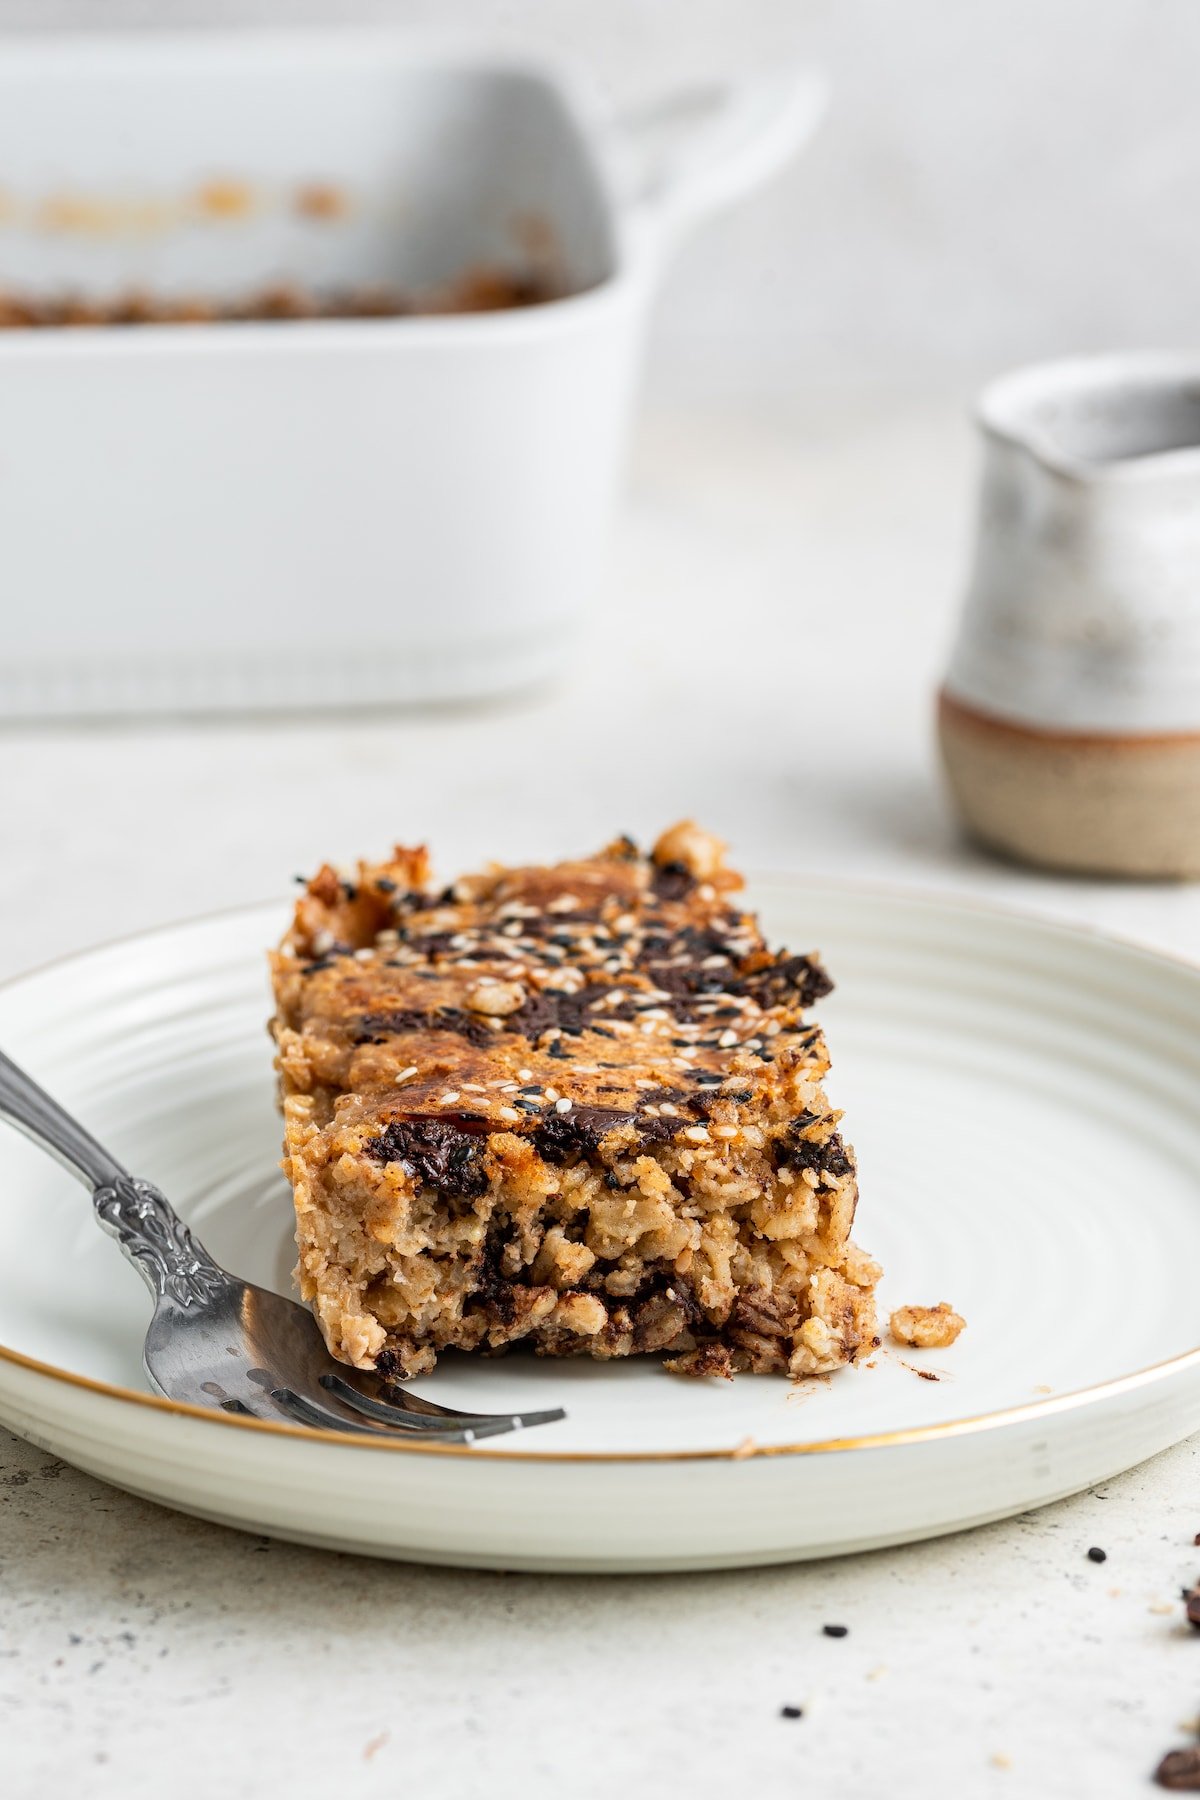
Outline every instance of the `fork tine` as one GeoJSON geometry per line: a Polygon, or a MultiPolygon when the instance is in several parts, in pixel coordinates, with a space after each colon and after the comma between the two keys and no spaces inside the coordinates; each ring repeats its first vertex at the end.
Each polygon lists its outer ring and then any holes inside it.
{"type": "Polygon", "coordinates": [[[339,1375],[325,1374],[320,1377],[320,1384],[344,1403],[369,1418],[410,1430],[423,1431],[454,1426],[479,1431],[482,1427],[502,1424],[514,1429],[559,1421],[566,1416],[562,1408],[517,1414],[473,1414],[437,1406],[414,1395],[400,1394],[404,1402],[420,1402],[420,1404],[391,1404],[361,1391],[339,1375]]]}
{"type": "Polygon", "coordinates": [[[446,1442],[467,1442],[508,1432],[515,1428],[507,1418],[482,1422],[477,1426],[464,1426],[451,1422],[442,1422],[440,1427],[417,1428],[367,1423],[320,1405],[290,1389],[280,1387],[272,1390],[271,1397],[289,1416],[310,1427],[386,1439],[423,1438],[446,1442]]]}

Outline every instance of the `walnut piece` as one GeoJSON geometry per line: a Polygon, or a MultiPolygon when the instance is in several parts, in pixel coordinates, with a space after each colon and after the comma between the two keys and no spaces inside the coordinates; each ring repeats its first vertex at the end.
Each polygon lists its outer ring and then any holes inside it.
{"type": "Polygon", "coordinates": [[[950,1304],[943,1301],[932,1307],[913,1305],[902,1306],[891,1314],[889,1322],[890,1331],[894,1339],[905,1346],[924,1348],[943,1348],[953,1344],[965,1327],[966,1320],[951,1308],[950,1304]]]}
{"type": "Polygon", "coordinates": [[[723,868],[726,846],[723,841],[702,829],[691,820],[683,820],[670,828],[660,836],[654,847],[652,860],[661,867],[670,864],[683,864],[697,881],[708,880],[723,868]]]}

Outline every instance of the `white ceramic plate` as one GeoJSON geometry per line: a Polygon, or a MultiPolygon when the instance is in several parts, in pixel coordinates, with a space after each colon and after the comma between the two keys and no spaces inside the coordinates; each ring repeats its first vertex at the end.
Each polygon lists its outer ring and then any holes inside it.
{"type": "MultiPolygon", "coordinates": [[[[1200,1257],[1200,971],[1122,942],[958,903],[773,878],[753,889],[771,935],[797,949],[821,948],[840,984],[822,1010],[835,1061],[833,1092],[862,1165],[858,1236],[886,1265],[881,1307],[950,1299],[970,1323],[956,1347],[938,1354],[881,1350],[871,1365],[800,1386],[772,1376],[689,1384],[646,1362],[623,1365],[448,1358],[423,1389],[449,1404],[493,1410],[563,1404],[568,1421],[475,1448],[373,1445],[195,1412],[149,1395],[138,1361],[148,1306],[140,1281],[94,1224],[84,1191],[14,1132],[0,1132],[0,1415],[18,1433],[116,1484],[210,1519],[309,1542],[412,1559],[532,1568],[631,1570],[733,1565],[813,1557],[929,1536],[1036,1506],[1130,1466],[1200,1427],[1200,1352],[1192,1279],[1200,1257]]],[[[268,906],[169,929],[81,956],[10,984],[0,995],[0,1041],[137,1171],[159,1181],[220,1261],[286,1292],[291,1257],[289,1196],[278,1172],[263,950],[283,918],[268,906]]]]}

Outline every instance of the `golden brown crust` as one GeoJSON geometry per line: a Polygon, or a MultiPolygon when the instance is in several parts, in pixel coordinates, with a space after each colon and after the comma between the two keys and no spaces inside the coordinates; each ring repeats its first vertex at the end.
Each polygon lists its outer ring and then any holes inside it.
{"type": "Polygon", "coordinates": [[[706,1373],[749,1367],[814,1372],[838,1366],[876,1342],[871,1297],[878,1268],[848,1242],[856,1196],[853,1158],[819,1087],[828,1065],[823,1038],[803,1012],[830,985],[816,959],[768,950],[753,918],[733,902],[742,881],[725,866],[718,842],[687,821],[665,834],[649,859],[623,838],[593,858],[546,867],[486,870],[431,894],[425,850],[403,850],[347,880],[325,867],[308,884],[272,966],[277,1000],[275,1030],[301,1253],[301,1282],[337,1355],[413,1374],[448,1346],[498,1350],[524,1336],[546,1354],[667,1352],[672,1367],[706,1373]]]}

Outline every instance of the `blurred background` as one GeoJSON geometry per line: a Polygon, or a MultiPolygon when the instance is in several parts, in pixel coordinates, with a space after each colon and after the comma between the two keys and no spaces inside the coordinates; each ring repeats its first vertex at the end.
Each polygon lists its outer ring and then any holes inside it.
{"type": "MultiPolygon", "coordinates": [[[[668,271],[655,312],[625,503],[608,557],[589,650],[565,683],[496,704],[390,714],[12,726],[0,738],[7,853],[0,864],[0,972],[164,918],[283,891],[294,869],[429,836],[442,867],[493,854],[508,859],[586,848],[623,828],[645,838],[674,816],[693,812],[755,864],[968,888],[1104,920],[1198,949],[1188,890],[1061,882],[997,864],[963,842],[941,799],[929,722],[953,627],[972,523],[977,456],[968,414],[979,382],[1015,362],[1080,350],[1190,343],[1200,269],[1192,222],[1200,179],[1200,11],[1187,0],[905,0],[456,0],[355,0],[0,0],[0,32],[386,25],[565,55],[619,108],[680,85],[801,57],[829,72],[831,109],[813,144],[784,174],[697,233],[668,271]],[[73,860],[88,885],[87,922],[32,898],[60,865],[67,819],[73,860]]],[[[354,597],[330,596],[344,618],[354,597]]]]}
{"type": "Polygon", "coordinates": [[[829,70],[835,101],[819,138],[796,166],[686,249],[664,291],[649,375],[651,397],[766,397],[831,389],[835,394],[964,390],[999,367],[1035,357],[1132,343],[1186,345],[1193,332],[1200,253],[1186,224],[1200,178],[1200,124],[1194,104],[1194,73],[1200,54],[1200,13],[1185,0],[905,0],[600,0],[254,0],[0,0],[0,30],[22,32],[382,25],[546,51],[571,59],[620,104],[647,100],[676,85],[755,70],[783,57],[804,56],[829,70]]]}

